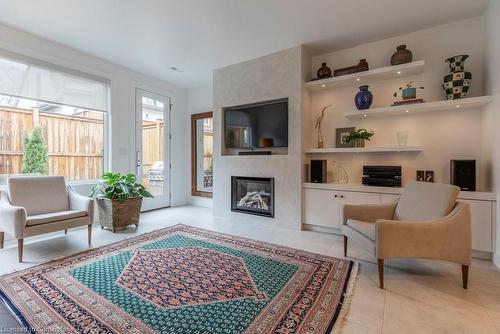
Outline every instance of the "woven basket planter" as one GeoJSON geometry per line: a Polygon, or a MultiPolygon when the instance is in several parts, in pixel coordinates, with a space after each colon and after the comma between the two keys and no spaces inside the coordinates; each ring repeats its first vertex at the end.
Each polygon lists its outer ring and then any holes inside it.
{"type": "Polygon", "coordinates": [[[118,200],[101,199],[97,199],[97,203],[100,223],[102,228],[111,228],[114,234],[117,228],[125,227],[130,225],[134,225],[138,226],[140,216],[142,201],[142,197],[137,197],[135,198],[130,198],[122,202],[118,200]]]}

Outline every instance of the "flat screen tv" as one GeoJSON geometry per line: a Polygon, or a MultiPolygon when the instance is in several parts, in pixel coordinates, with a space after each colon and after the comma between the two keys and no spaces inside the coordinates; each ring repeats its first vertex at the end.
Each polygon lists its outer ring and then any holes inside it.
{"type": "Polygon", "coordinates": [[[284,99],[270,101],[248,105],[224,108],[224,117],[225,147],[228,149],[244,149],[288,147],[288,98],[284,99]]]}

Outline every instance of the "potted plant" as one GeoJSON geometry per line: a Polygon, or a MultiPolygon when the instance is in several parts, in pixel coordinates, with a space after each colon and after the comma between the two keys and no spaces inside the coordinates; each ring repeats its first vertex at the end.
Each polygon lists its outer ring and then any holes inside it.
{"type": "Polygon", "coordinates": [[[111,228],[114,234],[117,228],[132,225],[138,226],[142,201],[143,197],[153,197],[144,187],[136,182],[136,176],[132,174],[123,175],[119,173],[104,173],[102,179],[97,185],[93,187],[90,197],[96,199],[98,208],[99,220],[102,228],[106,227],[111,228]]]}
{"type": "Polygon", "coordinates": [[[346,143],[350,143],[352,140],[354,143],[354,147],[364,147],[365,145],[365,140],[366,140],[370,141],[372,136],[374,135],[374,131],[369,131],[365,129],[358,129],[358,130],[351,132],[345,139],[346,143]]]}
{"type": "Polygon", "coordinates": [[[414,99],[416,98],[417,88],[420,89],[424,89],[424,87],[414,87],[413,85],[413,81],[411,81],[407,83],[405,87],[400,87],[399,90],[394,93],[393,96],[396,97],[398,96],[398,92],[401,92],[401,95],[403,100],[414,99]]]}

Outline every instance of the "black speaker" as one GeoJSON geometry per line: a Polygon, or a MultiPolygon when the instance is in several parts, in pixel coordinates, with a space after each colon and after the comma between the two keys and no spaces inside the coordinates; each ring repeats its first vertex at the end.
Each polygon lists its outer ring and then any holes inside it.
{"type": "Polygon", "coordinates": [[[326,183],[327,181],[327,161],[325,160],[311,160],[310,169],[310,181],[313,183],[326,183]]]}
{"type": "Polygon", "coordinates": [[[476,191],[476,160],[450,160],[450,183],[460,187],[461,190],[468,191],[476,191]]]}

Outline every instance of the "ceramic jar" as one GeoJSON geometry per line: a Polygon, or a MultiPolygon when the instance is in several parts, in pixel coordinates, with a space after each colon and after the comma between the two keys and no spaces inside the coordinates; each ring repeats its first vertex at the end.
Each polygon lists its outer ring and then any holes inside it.
{"type": "Polygon", "coordinates": [[[359,87],[360,91],[356,94],[355,99],[355,104],[358,110],[362,110],[369,109],[373,101],[373,97],[372,93],[368,90],[369,85],[364,85],[359,87]]]}
{"type": "Polygon", "coordinates": [[[320,79],[323,78],[327,78],[332,76],[332,71],[330,67],[328,67],[326,63],[322,63],[322,66],[318,69],[317,73],[317,77],[320,79]]]}
{"type": "Polygon", "coordinates": [[[470,56],[466,55],[456,55],[458,56],[451,57],[445,60],[449,64],[450,70],[450,74],[447,74],[444,78],[443,88],[448,100],[458,99],[465,98],[470,88],[472,80],[472,76],[470,72],[464,70],[464,61],[470,56]]]}
{"type": "Polygon", "coordinates": [[[406,45],[400,45],[398,46],[397,47],[397,51],[392,55],[391,60],[391,65],[398,65],[406,63],[412,62],[413,56],[411,51],[406,48],[406,45]]]}
{"type": "Polygon", "coordinates": [[[366,59],[361,59],[358,64],[357,67],[357,72],[369,71],[369,65],[366,59]]]}

